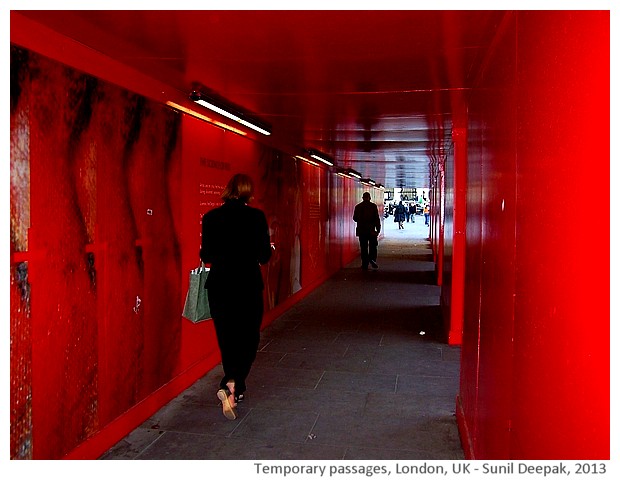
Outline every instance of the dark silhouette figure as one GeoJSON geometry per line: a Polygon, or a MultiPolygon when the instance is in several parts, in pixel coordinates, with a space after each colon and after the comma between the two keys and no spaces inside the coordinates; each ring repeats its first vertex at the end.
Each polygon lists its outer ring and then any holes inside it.
{"type": "Polygon", "coordinates": [[[272,251],[266,217],[262,211],[248,206],[253,194],[253,185],[249,176],[238,173],[231,178],[222,194],[224,204],[206,213],[202,220],[202,240],[200,254],[202,262],[212,265],[206,283],[210,307],[222,360],[224,373],[217,395],[222,403],[224,415],[231,420],[237,418],[236,405],[243,397],[246,387],[246,380],[255,359],[260,338],[260,330],[263,314],[263,280],[260,265],[269,262],[272,251]]]}
{"type": "Polygon", "coordinates": [[[399,229],[404,229],[404,227],[403,223],[405,220],[405,213],[406,211],[402,201],[401,200],[397,206],[396,205],[394,216],[394,222],[398,223],[399,227],[399,229]]]}
{"type": "Polygon", "coordinates": [[[370,201],[371,196],[369,192],[365,192],[362,197],[362,202],[356,205],[354,211],[353,220],[357,223],[356,230],[356,234],[359,238],[361,254],[362,269],[367,270],[369,263],[375,269],[379,267],[376,262],[377,258],[378,236],[381,229],[381,221],[376,204],[370,201]]]}

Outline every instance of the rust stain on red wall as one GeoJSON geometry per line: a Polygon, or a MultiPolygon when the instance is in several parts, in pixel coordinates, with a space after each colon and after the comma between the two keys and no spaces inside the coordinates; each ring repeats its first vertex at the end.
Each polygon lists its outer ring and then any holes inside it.
{"type": "Polygon", "coordinates": [[[174,221],[173,196],[179,188],[178,116],[173,112],[25,50],[12,48],[11,117],[11,231],[12,273],[11,310],[12,458],[57,458],[92,435],[102,426],[170,379],[178,351],[180,323],[175,321],[180,306],[180,251],[174,221]]]}
{"type": "Polygon", "coordinates": [[[357,199],[358,189],[337,189],[329,196],[325,170],[303,166],[294,157],[180,114],[167,107],[29,51],[12,46],[11,107],[11,458],[60,459],[192,366],[218,353],[211,322],[195,325],[180,316],[190,268],[197,266],[200,241],[200,217],[220,203],[219,193],[233,173],[247,172],[256,182],[254,205],[266,212],[276,250],[273,260],[264,268],[266,308],[271,310],[304,288],[311,288],[342,265],[342,254],[348,262],[356,252],[355,237],[346,233],[351,223],[348,213],[357,199]],[[316,209],[307,213],[302,206],[304,182],[314,189],[316,209]],[[328,232],[329,212],[347,212],[345,218],[332,220],[335,236],[328,232]],[[317,262],[330,250],[338,252],[332,262],[317,262]]]}
{"type": "Polygon", "coordinates": [[[30,286],[28,276],[28,229],[30,225],[30,174],[29,151],[29,128],[27,111],[22,106],[28,103],[27,92],[21,93],[20,85],[27,80],[28,72],[24,67],[27,62],[27,54],[23,51],[12,51],[11,62],[11,176],[10,241],[11,257],[10,280],[10,301],[11,307],[10,346],[11,382],[10,390],[11,420],[11,458],[26,459],[32,458],[32,333],[30,309],[30,286]]]}

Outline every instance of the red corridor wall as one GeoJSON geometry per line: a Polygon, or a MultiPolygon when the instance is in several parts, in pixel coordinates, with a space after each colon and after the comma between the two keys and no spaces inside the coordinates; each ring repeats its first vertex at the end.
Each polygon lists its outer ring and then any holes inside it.
{"type": "MultiPolygon", "coordinates": [[[[257,184],[256,205],[265,210],[277,251],[265,270],[266,325],[359,253],[350,212],[362,196],[360,184],[297,160],[283,149],[219,128],[169,108],[161,98],[162,86],[90,50],[27,23],[14,31],[12,18],[11,73],[10,327],[11,339],[11,459],[95,458],[220,361],[211,323],[193,324],[180,317],[190,269],[197,265],[202,213],[218,204],[220,189],[233,172],[246,171],[257,184]]],[[[463,133],[465,177],[452,152],[432,152],[431,237],[444,314],[459,316],[452,300],[461,297],[462,332],[450,332],[461,345],[461,377],[456,414],[466,457],[477,459],[604,459],[610,456],[610,134],[609,11],[506,12],[464,102],[452,139],[463,133]]],[[[373,202],[381,201],[380,192],[373,189],[373,202]]]]}
{"type": "Polygon", "coordinates": [[[608,459],[610,454],[610,368],[609,157],[609,12],[507,12],[468,100],[468,157],[465,302],[460,389],[457,408],[462,441],[467,457],[482,459],[608,459]]]}
{"type": "Polygon", "coordinates": [[[357,255],[357,240],[348,227],[350,216],[330,218],[329,212],[351,212],[362,191],[353,183],[330,180],[327,170],[303,163],[284,152],[178,112],[160,103],[26,49],[11,45],[11,458],[90,458],[99,455],[217,363],[220,358],[211,322],[194,324],[180,317],[190,270],[199,264],[201,214],[220,204],[219,194],[232,174],[241,171],[250,174],[256,182],[255,205],[265,211],[276,250],[273,259],[263,269],[267,310],[264,326],[357,255]],[[46,91],[45,100],[36,93],[46,91]]]}

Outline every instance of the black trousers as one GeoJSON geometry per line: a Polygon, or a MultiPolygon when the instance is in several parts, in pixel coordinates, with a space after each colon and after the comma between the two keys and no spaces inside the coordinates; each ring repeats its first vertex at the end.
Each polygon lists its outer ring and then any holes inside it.
{"type": "Polygon", "coordinates": [[[367,268],[370,260],[376,261],[377,257],[377,250],[378,242],[377,235],[365,235],[361,234],[363,235],[359,235],[359,240],[361,252],[361,259],[363,268],[367,268]]]}
{"type": "Polygon", "coordinates": [[[235,380],[235,395],[242,394],[246,389],[246,381],[256,356],[260,338],[260,330],[263,313],[263,298],[261,290],[254,290],[247,292],[241,292],[232,288],[228,289],[208,288],[208,294],[211,311],[221,356],[224,375],[220,383],[220,388],[226,389],[227,381],[235,380]]]}

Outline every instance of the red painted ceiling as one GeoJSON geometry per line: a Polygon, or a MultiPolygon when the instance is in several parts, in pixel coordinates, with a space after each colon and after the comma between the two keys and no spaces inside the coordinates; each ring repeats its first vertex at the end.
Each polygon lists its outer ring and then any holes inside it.
{"type": "Polygon", "coordinates": [[[471,87],[504,12],[496,11],[276,11],[136,11],[24,11],[20,13],[188,94],[194,82],[198,82],[255,113],[273,126],[273,139],[304,148],[312,147],[332,155],[340,166],[350,167],[386,186],[426,187],[429,181],[429,163],[442,148],[449,148],[454,92],[464,92],[471,87]]]}

